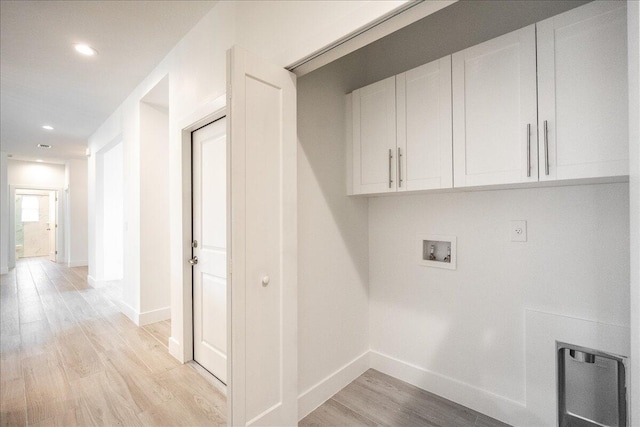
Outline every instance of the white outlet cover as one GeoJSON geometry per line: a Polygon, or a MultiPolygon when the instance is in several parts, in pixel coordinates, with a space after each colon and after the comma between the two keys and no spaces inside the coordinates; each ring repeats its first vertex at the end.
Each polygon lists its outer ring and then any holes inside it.
{"type": "Polygon", "coordinates": [[[512,242],[527,242],[527,227],[526,220],[512,220],[511,223],[510,233],[512,242]]]}

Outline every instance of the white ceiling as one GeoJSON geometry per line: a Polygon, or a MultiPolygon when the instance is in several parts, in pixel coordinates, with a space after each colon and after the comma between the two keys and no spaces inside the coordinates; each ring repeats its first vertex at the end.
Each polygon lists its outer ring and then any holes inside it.
{"type": "Polygon", "coordinates": [[[214,5],[215,1],[12,1],[1,0],[0,5],[0,139],[2,151],[7,151],[13,158],[57,161],[84,156],[88,138],[108,117],[137,85],[166,55],[171,49],[214,5]],[[87,43],[100,53],[94,57],[87,57],[77,54],[73,48],[73,43],[87,43]],[[50,144],[54,148],[47,150],[36,148],[38,143],[50,144]],[[54,131],[45,131],[41,126],[47,124],[53,126],[54,131]]]}

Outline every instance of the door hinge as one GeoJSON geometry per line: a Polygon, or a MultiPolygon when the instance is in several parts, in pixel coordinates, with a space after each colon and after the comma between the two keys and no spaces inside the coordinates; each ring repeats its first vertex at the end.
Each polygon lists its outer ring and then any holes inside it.
{"type": "Polygon", "coordinates": [[[198,242],[197,240],[193,240],[191,245],[193,249],[194,248],[197,248],[198,246],[198,242]]]}
{"type": "Polygon", "coordinates": [[[56,256],[58,253],[57,249],[55,252],[56,256]]]}

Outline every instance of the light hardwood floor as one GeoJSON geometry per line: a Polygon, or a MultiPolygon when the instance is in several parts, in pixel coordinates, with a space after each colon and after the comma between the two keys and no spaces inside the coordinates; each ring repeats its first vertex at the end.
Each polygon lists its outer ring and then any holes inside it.
{"type": "MultiPolygon", "coordinates": [[[[115,302],[120,296],[118,286],[91,287],[86,282],[87,268],[67,268],[40,258],[20,260],[14,270],[0,278],[0,425],[66,426],[206,426],[224,425],[226,420],[226,399],[211,380],[202,375],[202,368],[190,364],[181,365],[168,354],[167,341],[170,334],[170,321],[164,321],[139,328],[119,312],[115,302]]],[[[504,424],[374,370],[369,370],[301,421],[299,426],[387,426],[496,427],[504,424]]]]}
{"type": "Polygon", "coordinates": [[[344,426],[348,425],[369,426],[384,426],[425,427],[429,426],[448,427],[506,427],[506,424],[477,412],[372,369],[370,369],[302,420],[298,425],[303,427],[320,426],[344,426]]]}
{"type": "Polygon", "coordinates": [[[114,287],[94,288],[87,285],[85,268],[67,268],[42,259],[24,259],[10,273],[1,276],[0,293],[0,425],[48,425],[65,426],[118,425],[131,426],[224,425],[226,421],[226,397],[190,365],[181,365],[169,355],[166,346],[170,323],[163,322],[139,328],[119,312],[114,302],[119,290],[114,287]]]}
{"type": "Polygon", "coordinates": [[[166,320],[143,326],[143,328],[148,332],[161,344],[168,349],[168,342],[171,332],[171,320],[166,320]]]}

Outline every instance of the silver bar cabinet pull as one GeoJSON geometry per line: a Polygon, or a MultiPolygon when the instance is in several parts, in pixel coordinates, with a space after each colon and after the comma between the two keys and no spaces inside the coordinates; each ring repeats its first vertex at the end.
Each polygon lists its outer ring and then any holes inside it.
{"type": "Polygon", "coordinates": [[[389,149],[388,166],[389,170],[388,172],[389,176],[388,187],[391,188],[392,188],[393,179],[392,178],[392,164],[393,154],[392,149],[389,149]]]}
{"type": "Polygon", "coordinates": [[[544,139],[545,159],[545,175],[549,175],[549,156],[548,135],[548,123],[546,119],[544,122],[544,127],[543,131],[544,135],[544,139]]]}
{"type": "Polygon", "coordinates": [[[531,144],[530,138],[531,134],[531,123],[527,124],[527,177],[531,177],[531,150],[530,152],[531,144]]]}
{"type": "Polygon", "coordinates": [[[402,156],[401,148],[398,147],[397,149],[398,153],[398,173],[399,183],[399,187],[402,187],[403,180],[402,175],[402,156]]]}

